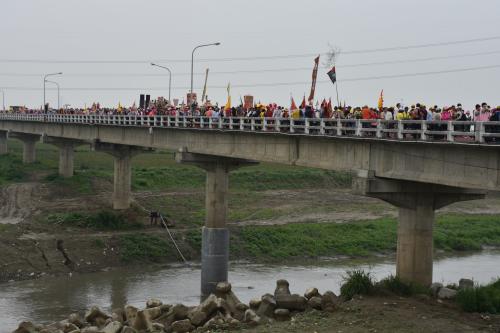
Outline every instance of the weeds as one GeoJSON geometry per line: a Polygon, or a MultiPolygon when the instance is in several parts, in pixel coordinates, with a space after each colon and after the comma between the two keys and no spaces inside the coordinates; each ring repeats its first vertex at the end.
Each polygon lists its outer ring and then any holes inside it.
{"type": "Polygon", "coordinates": [[[127,230],[143,228],[143,225],[139,223],[136,219],[123,213],[109,210],[104,210],[94,213],[83,213],[79,212],[51,214],[47,216],[46,223],[53,224],[57,224],[62,226],[92,229],[97,230],[127,230]]]}
{"type": "Polygon", "coordinates": [[[467,288],[459,290],[456,299],[456,301],[463,310],[467,312],[477,312],[497,314],[500,313],[500,278],[495,281],[485,286],[476,286],[472,288],[467,288]]]}
{"type": "Polygon", "coordinates": [[[139,233],[139,234],[122,235],[119,239],[121,252],[121,258],[124,262],[139,261],[137,260],[158,262],[162,259],[168,257],[170,253],[170,247],[167,241],[158,237],[139,233]]]}
{"type": "Polygon", "coordinates": [[[371,295],[374,291],[374,282],[370,272],[365,272],[362,270],[354,270],[350,271],[347,271],[345,276],[343,276],[343,283],[340,289],[341,296],[348,300],[352,299],[355,295],[371,295]]]}
{"type": "Polygon", "coordinates": [[[414,283],[406,283],[402,281],[396,276],[392,275],[376,283],[376,288],[383,291],[388,291],[397,295],[404,296],[408,297],[419,294],[429,294],[429,289],[424,286],[414,283]]]}

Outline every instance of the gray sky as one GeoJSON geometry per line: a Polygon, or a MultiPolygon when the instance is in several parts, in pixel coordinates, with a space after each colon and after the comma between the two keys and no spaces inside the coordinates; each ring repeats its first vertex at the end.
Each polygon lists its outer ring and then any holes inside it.
{"type": "MultiPolygon", "coordinates": [[[[388,0],[318,0],[314,1],[284,0],[147,0],[2,0],[0,15],[0,88],[5,87],[6,105],[25,105],[38,108],[42,103],[42,74],[63,71],[64,76],[51,78],[61,83],[62,102],[77,106],[89,105],[95,101],[107,106],[130,105],[143,92],[149,92],[153,98],[159,95],[167,96],[168,74],[147,64],[153,59],[173,70],[173,97],[184,98],[190,83],[190,60],[192,48],[199,44],[220,41],[222,46],[198,49],[196,59],[278,56],[325,53],[332,44],[346,53],[339,55],[337,66],[340,98],[353,105],[364,104],[376,105],[379,93],[383,88],[387,106],[402,100],[407,104],[418,102],[443,105],[461,102],[467,107],[484,100],[495,106],[499,104],[500,68],[423,76],[351,81],[356,78],[451,70],[485,66],[500,65],[500,39],[471,43],[385,52],[351,54],[349,51],[465,40],[500,36],[499,22],[500,0],[424,0],[414,1],[388,0]],[[490,52],[490,54],[397,64],[348,67],[356,64],[472,54],[490,52]],[[15,59],[78,61],[82,60],[141,61],[145,63],[27,63],[5,62],[15,59]],[[63,90],[65,88],[145,88],[141,90],[63,90]],[[32,88],[37,90],[17,90],[13,87],[32,88]],[[163,88],[165,90],[150,90],[146,88],[163,88]],[[142,74],[163,76],[137,76],[142,74]]],[[[201,73],[209,66],[208,96],[223,105],[226,99],[226,85],[231,81],[233,104],[239,103],[239,97],[250,93],[259,101],[289,104],[291,93],[299,104],[303,94],[309,94],[313,56],[259,60],[195,61],[195,73],[201,73]],[[286,69],[307,68],[295,71],[222,74],[216,72],[286,69]],[[298,82],[294,85],[239,87],[235,86],[298,82]]],[[[335,88],[328,81],[322,58],[318,75],[317,98],[330,97],[335,100],[335,88]]],[[[48,90],[46,99],[54,105],[58,102],[56,90],[48,90]]],[[[195,88],[200,96],[204,75],[195,75],[195,88]]]]}

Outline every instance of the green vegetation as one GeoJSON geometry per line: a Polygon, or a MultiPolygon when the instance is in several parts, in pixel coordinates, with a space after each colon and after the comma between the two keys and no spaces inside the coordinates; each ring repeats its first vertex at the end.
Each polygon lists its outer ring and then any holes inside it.
{"type": "Polygon", "coordinates": [[[400,280],[397,276],[392,275],[376,283],[375,287],[380,291],[388,291],[394,294],[407,297],[419,294],[428,294],[430,289],[421,285],[413,283],[406,283],[400,280]]]}
{"type": "Polygon", "coordinates": [[[365,272],[362,270],[354,270],[352,271],[347,271],[345,276],[343,276],[343,283],[340,289],[340,293],[346,300],[350,300],[356,295],[369,295],[373,294],[375,288],[373,279],[370,272],[365,272]]]}
{"type": "Polygon", "coordinates": [[[485,286],[476,286],[472,288],[467,288],[460,290],[457,295],[456,301],[463,310],[467,312],[485,312],[495,314],[500,313],[500,278],[495,281],[485,286]]]}
{"type": "Polygon", "coordinates": [[[58,187],[70,189],[78,193],[83,194],[89,194],[93,193],[92,182],[92,178],[100,177],[104,179],[108,178],[109,182],[112,180],[111,176],[99,171],[81,170],[77,170],[73,176],[69,178],[65,178],[61,176],[57,173],[52,173],[45,177],[45,181],[46,181],[58,186],[58,187]]]}
{"type": "Polygon", "coordinates": [[[128,262],[140,260],[145,261],[159,262],[160,260],[169,256],[171,249],[169,243],[165,240],[156,236],[148,235],[141,233],[137,234],[133,234],[123,235],[119,237],[121,253],[121,258],[124,262],[128,262]]]}
{"type": "Polygon", "coordinates": [[[123,213],[110,210],[103,210],[96,212],[83,212],[61,213],[51,214],[47,216],[45,222],[51,224],[55,224],[67,227],[71,227],[84,228],[96,230],[127,230],[143,228],[143,225],[137,221],[131,214],[126,215],[123,213]]]}

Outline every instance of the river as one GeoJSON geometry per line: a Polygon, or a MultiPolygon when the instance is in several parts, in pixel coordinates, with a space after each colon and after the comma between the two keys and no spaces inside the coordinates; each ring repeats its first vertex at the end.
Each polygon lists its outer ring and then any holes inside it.
{"type": "MultiPolygon", "coordinates": [[[[95,304],[108,311],[129,304],[144,308],[146,299],[153,298],[161,299],[165,303],[183,303],[187,305],[194,305],[200,300],[198,295],[200,271],[199,265],[194,264],[190,267],[175,266],[148,268],[122,268],[109,271],[71,276],[47,277],[37,280],[0,284],[0,332],[11,332],[20,321],[27,320],[39,323],[45,323],[66,318],[70,313],[84,310],[95,304]]],[[[309,286],[317,287],[321,292],[331,290],[337,293],[345,270],[360,268],[371,272],[377,280],[395,272],[394,258],[383,258],[378,260],[368,262],[336,259],[312,260],[307,264],[295,265],[265,265],[242,263],[232,263],[230,267],[230,279],[235,293],[244,302],[268,292],[273,293],[276,279],[284,278],[289,281],[292,293],[302,294],[309,286]]],[[[449,283],[457,283],[460,278],[471,278],[480,283],[487,283],[500,275],[500,251],[484,251],[479,253],[462,256],[437,259],[434,265],[434,281],[449,283]]]]}

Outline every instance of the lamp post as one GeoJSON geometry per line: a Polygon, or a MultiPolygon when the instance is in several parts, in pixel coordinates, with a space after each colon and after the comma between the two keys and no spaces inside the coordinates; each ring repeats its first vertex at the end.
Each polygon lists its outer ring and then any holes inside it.
{"type": "Polygon", "coordinates": [[[217,43],[204,44],[196,46],[192,51],[191,68],[191,79],[190,92],[192,95],[193,91],[193,78],[194,60],[194,54],[197,49],[202,47],[213,46],[217,46],[221,44],[220,42],[215,42],[217,43]]]}
{"type": "Polygon", "coordinates": [[[0,89],[0,90],[2,93],[2,98],[3,110],[5,113],[5,93],[3,89],[0,89]]]}
{"type": "Polygon", "coordinates": [[[170,104],[171,102],[171,80],[172,74],[170,69],[164,66],[159,65],[154,63],[151,63],[152,66],[154,66],[165,69],[166,70],[169,72],[169,85],[168,100],[170,104]]]}
{"type": "Polygon", "coordinates": [[[57,82],[48,80],[47,80],[44,82],[52,83],[56,85],[57,86],[58,98],[57,97],[58,105],[57,103],[58,107],[58,111],[60,108],[60,86],[57,82]]]}
{"type": "Polygon", "coordinates": [[[43,107],[45,110],[46,100],[46,87],[47,77],[57,75],[61,75],[64,73],[60,72],[56,72],[58,73],[53,73],[47,74],[44,76],[43,85],[44,92],[43,101],[43,107]]]}

